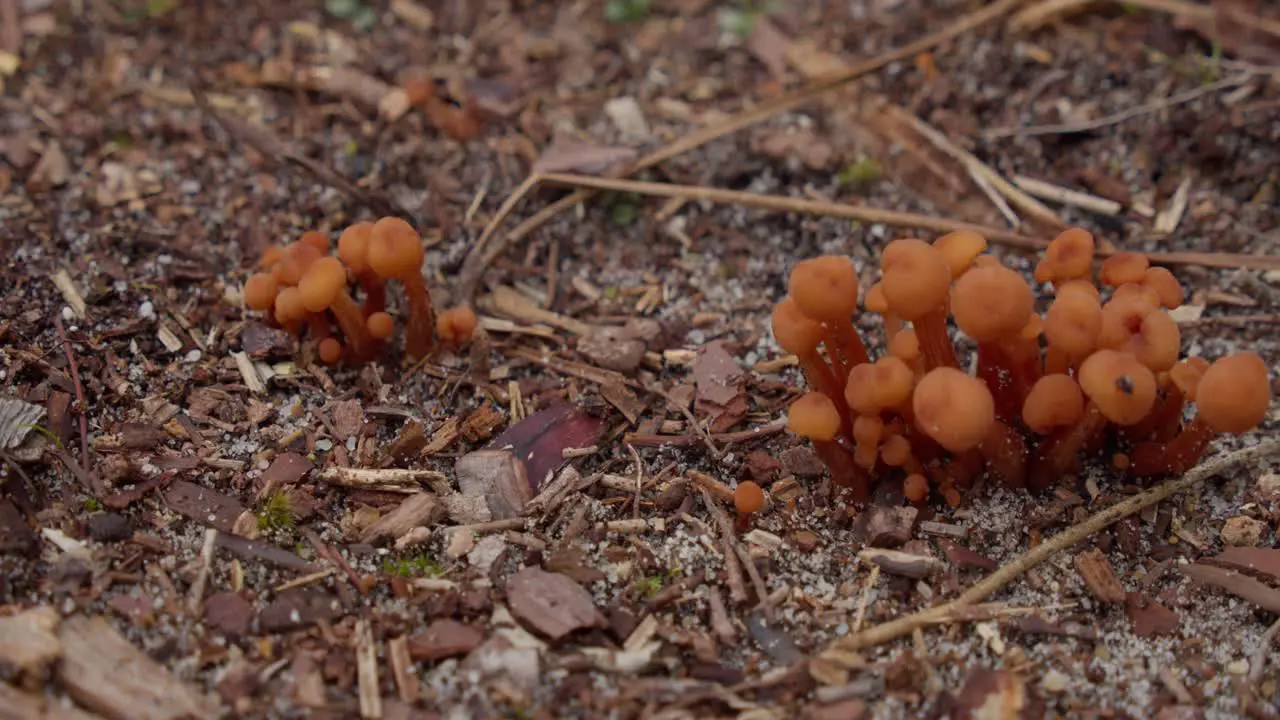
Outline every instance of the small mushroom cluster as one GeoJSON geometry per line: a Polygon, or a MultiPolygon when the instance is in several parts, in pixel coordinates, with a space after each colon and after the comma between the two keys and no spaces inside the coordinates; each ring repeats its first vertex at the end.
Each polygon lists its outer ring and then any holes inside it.
{"type": "Polygon", "coordinates": [[[428,356],[436,348],[437,336],[444,345],[457,347],[469,341],[478,321],[470,307],[460,306],[436,315],[421,271],[424,255],[422,239],[410,224],[397,217],[384,217],[375,222],[360,222],[347,227],[339,237],[336,255],[331,254],[330,240],[324,233],[309,230],[293,243],[269,248],[259,262],[262,269],[249,277],[242,292],[247,308],[267,313],[268,320],[295,335],[312,339],[321,362],[332,365],[344,360],[351,366],[374,359],[395,331],[396,321],[387,311],[387,283],[391,279],[401,287],[405,314],[404,350],[413,361],[428,356]]]}
{"type": "Polygon", "coordinates": [[[974,232],[956,231],[931,242],[899,238],[883,248],[880,281],[865,291],[863,309],[882,315],[886,353],[873,361],[853,323],[860,295],[856,270],[849,257],[823,256],[801,261],[791,270],[788,295],[773,309],[772,326],[779,345],[797,357],[811,391],[797,399],[788,410],[789,430],[812,441],[813,449],[852,501],[865,501],[882,482],[898,483],[909,502],[923,503],[935,492],[953,506],[981,475],[1000,485],[1041,490],[1076,476],[1083,456],[1108,455],[1115,467],[1137,477],[1182,473],[1195,464],[1218,433],[1244,433],[1263,421],[1272,398],[1268,367],[1256,353],[1241,351],[1209,363],[1199,357],[1180,358],[1180,328],[1167,311],[1182,304],[1183,290],[1172,274],[1136,253],[1116,253],[1102,262],[1096,285],[1093,278],[1094,237],[1074,227],[1052,241],[1035,270],[1036,282],[1052,284],[1052,299],[1041,315],[1034,289],[1021,275],[987,253],[987,240],[974,232]],[[961,362],[948,334],[949,317],[978,347],[973,364],[961,362]],[[1195,404],[1194,418],[1184,423],[1187,404],[1195,404]]]}

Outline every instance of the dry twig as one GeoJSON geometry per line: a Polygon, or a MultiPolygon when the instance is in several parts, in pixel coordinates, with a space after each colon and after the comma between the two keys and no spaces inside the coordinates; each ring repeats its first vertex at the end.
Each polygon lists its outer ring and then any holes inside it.
{"type": "Polygon", "coordinates": [[[1191,488],[1233,467],[1280,453],[1280,441],[1275,439],[1209,459],[1179,478],[1166,482],[1096,513],[1084,521],[1043,542],[973,585],[953,601],[905,616],[838,640],[829,645],[820,657],[836,662],[844,653],[881,644],[912,633],[915,628],[937,623],[984,600],[1027,572],[1061,551],[1071,547],[1125,517],[1129,516],[1187,489],[1191,488]]]}
{"type": "MultiPolygon", "coordinates": [[[[609,179],[578,175],[546,174],[543,181],[559,184],[663,197],[684,197],[688,199],[741,205],[769,210],[840,218],[945,233],[955,230],[971,230],[982,235],[991,242],[1021,250],[1040,251],[1047,247],[1049,241],[1006,230],[914,213],[875,209],[859,205],[704,187],[628,180],[609,179]]],[[[1210,267],[1259,269],[1263,270],[1280,269],[1280,256],[1247,255],[1227,253],[1164,252],[1145,254],[1152,263],[1167,265],[1194,265],[1210,267]]],[[[1099,247],[1097,255],[1104,258],[1113,252],[1099,247]]]]}

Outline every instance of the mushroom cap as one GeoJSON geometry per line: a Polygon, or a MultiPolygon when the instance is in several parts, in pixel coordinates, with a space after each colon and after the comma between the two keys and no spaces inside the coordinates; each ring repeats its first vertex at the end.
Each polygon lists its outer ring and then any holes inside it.
{"type": "Polygon", "coordinates": [[[1001,265],[970,269],[958,278],[951,292],[951,309],[957,323],[964,332],[980,344],[1016,336],[1026,324],[1034,310],[1034,298],[1030,285],[1016,272],[1001,265]]]}
{"type": "Polygon", "coordinates": [[[264,311],[272,308],[279,288],[276,280],[271,274],[261,272],[251,275],[246,281],[243,292],[243,297],[246,305],[252,310],[264,311]]]}
{"type": "Polygon", "coordinates": [[[1176,278],[1168,269],[1161,267],[1149,267],[1145,272],[1141,281],[1143,285],[1155,291],[1162,306],[1170,309],[1178,307],[1182,304],[1184,297],[1184,290],[1176,278]]]}
{"type": "Polygon", "coordinates": [[[1138,331],[1130,336],[1122,349],[1134,354],[1140,361],[1155,372],[1162,372],[1171,369],[1177,361],[1180,347],[1180,329],[1175,320],[1166,312],[1158,310],[1147,315],[1142,321],[1138,331]]]}
{"type": "Polygon", "coordinates": [[[280,261],[272,269],[272,274],[281,285],[297,285],[312,263],[319,259],[323,253],[310,244],[296,242],[290,244],[284,248],[280,261]]]}
{"type": "Polygon", "coordinates": [[[1044,256],[1035,269],[1035,279],[1039,282],[1052,282],[1056,284],[1061,281],[1082,278],[1087,278],[1090,274],[1095,247],[1095,242],[1092,234],[1080,228],[1069,228],[1049,243],[1044,256]]]}
{"type": "Polygon", "coordinates": [[[913,370],[901,359],[893,356],[886,356],[873,363],[865,363],[854,366],[850,371],[845,390],[845,399],[851,409],[860,414],[867,415],[877,414],[884,409],[898,406],[910,399],[914,378],[913,370]]]}
{"type": "Polygon", "coordinates": [[[474,311],[469,306],[463,305],[442,311],[437,317],[437,333],[445,343],[456,346],[461,345],[469,341],[472,337],[478,324],[478,319],[474,311]]]}
{"type": "Polygon", "coordinates": [[[819,392],[808,392],[792,403],[788,410],[788,428],[795,434],[817,441],[831,441],[840,429],[841,421],[839,413],[831,399],[819,392]]]}
{"type": "Polygon", "coordinates": [[[952,277],[950,268],[943,253],[928,243],[915,239],[898,239],[889,243],[883,251],[881,287],[890,311],[908,320],[913,320],[944,307],[946,302],[952,277]]]}
{"type": "Polygon", "coordinates": [[[1197,417],[1218,432],[1229,433],[1241,433],[1253,428],[1264,419],[1271,401],[1271,389],[1267,365],[1257,353],[1245,351],[1220,358],[1212,363],[1201,378],[1196,391],[1197,417]]]}
{"type": "Polygon", "coordinates": [[[953,279],[961,277],[971,266],[977,257],[983,253],[988,247],[987,240],[979,233],[968,230],[958,230],[946,234],[934,240],[933,246],[941,252],[951,271],[953,279]]]}
{"type": "Polygon", "coordinates": [[[302,303],[301,297],[297,287],[293,286],[283,287],[277,294],[274,303],[274,316],[277,322],[283,325],[290,322],[301,319],[305,316],[306,310],[302,303]]]}
{"type": "Polygon", "coordinates": [[[267,248],[259,260],[259,266],[269,270],[283,258],[284,251],[282,247],[274,245],[267,248]]]}
{"type": "Polygon", "coordinates": [[[749,514],[759,512],[764,506],[765,498],[763,490],[758,484],[750,480],[746,480],[739,483],[734,492],[734,502],[737,512],[741,514],[749,514]]]}
{"type": "Polygon", "coordinates": [[[929,487],[928,479],[923,475],[914,473],[907,476],[904,481],[903,488],[905,498],[909,501],[915,503],[923,502],[928,497],[929,487]]]}
{"type": "Polygon", "coordinates": [[[883,314],[888,312],[889,308],[883,292],[882,284],[878,282],[870,287],[865,295],[863,300],[865,309],[870,312],[874,312],[883,314]]]}
{"type": "Polygon", "coordinates": [[[855,268],[850,258],[836,255],[825,255],[801,261],[793,269],[789,278],[788,292],[803,313],[809,317],[824,322],[849,322],[857,304],[859,288],[855,268]]]}
{"type": "Polygon", "coordinates": [[[1101,349],[1089,356],[1079,367],[1078,378],[1082,390],[1106,418],[1120,425],[1133,425],[1142,420],[1151,410],[1156,399],[1157,385],[1154,373],[1131,354],[1111,349],[1101,349]]]}
{"type": "Polygon", "coordinates": [[[385,312],[375,312],[366,317],[366,326],[370,335],[374,338],[380,340],[384,340],[390,337],[394,331],[394,320],[391,315],[385,312]]]}
{"type": "Polygon", "coordinates": [[[371,227],[366,259],[370,268],[379,276],[403,280],[420,275],[424,254],[421,238],[409,223],[400,218],[389,216],[380,219],[371,227]]]}
{"type": "Polygon", "coordinates": [[[299,238],[298,242],[312,246],[322,254],[328,253],[330,249],[330,243],[327,234],[313,230],[304,232],[299,238]]]}
{"type": "Polygon", "coordinates": [[[823,338],[823,329],[820,323],[806,316],[789,295],[775,306],[771,320],[773,333],[778,343],[785,351],[798,355],[806,355],[812,353],[823,338]]]}
{"type": "Polygon", "coordinates": [[[913,328],[906,328],[896,333],[890,342],[889,349],[891,355],[904,361],[909,362],[914,360],[920,355],[920,347],[918,335],[913,328]]]}
{"type": "Polygon", "coordinates": [[[1119,252],[1105,259],[1101,265],[1099,275],[1099,280],[1101,284],[1111,287],[1117,287],[1130,283],[1142,283],[1145,272],[1149,267],[1149,260],[1144,254],[1131,252],[1119,252]]]}
{"type": "Polygon", "coordinates": [[[331,256],[325,256],[314,261],[299,282],[298,287],[302,304],[309,312],[321,312],[331,306],[346,287],[346,269],[338,258],[331,256]]]}
{"type": "Polygon", "coordinates": [[[884,423],[878,415],[860,415],[853,421],[852,432],[856,443],[874,446],[878,445],[884,433],[884,423]]]}
{"type": "Polygon", "coordinates": [[[900,467],[906,464],[912,457],[912,450],[909,439],[901,435],[889,435],[880,446],[881,457],[888,466],[895,467],[900,467]]]}
{"type": "Polygon", "coordinates": [[[943,366],[930,371],[918,383],[912,397],[916,427],[948,450],[959,453],[974,448],[983,440],[995,419],[994,401],[990,391],[984,383],[954,368],[943,366]]]}
{"type": "Polygon", "coordinates": [[[342,358],[343,352],[343,348],[340,342],[334,338],[330,337],[320,341],[317,348],[317,352],[321,362],[327,365],[334,365],[342,358]]]}
{"type": "Polygon", "coordinates": [[[1102,308],[1102,325],[1097,341],[1099,347],[1114,349],[1123,348],[1133,335],[1140,332],[1144,319],[1158,309],[1158,301],[1151,292],[1142,290],[1141,286],[1125,285],[1118,289],[1113,297],[1102,308]],[[1126,288],[1135,288],[1135,291],[1122,292],[1126,288]]]}
{"type": "Polygon", "coordinates": [[[1096,296],[1077,283],[1069,283],[1060,288],[1045,315],[1043,329],[1048,343],[1073,356],[1081,356],[1095,349],[1103,325],[1103,313],[1096,296]]]}
{"type": "Polygon", "coordinates": [[[1186,399],[1194,401],[1196,397],[1199,383],[1203,376],[1210,366],[1209,362],[1200,357],[1193,356],[1176,363],[1169,371],[1169,379],[1179,390],[1186,399]]]}
{"type": "Polygon", "coordinates": [[[1056,428],[1073,425],[1080,420],[1084,412],[1084,398],[1078,383],[1070,376],[1063,374],[1050,374],[1041,377],[1033,386],[1023,403],[1022,416],[1024,421],[1029,428],[1039,434],[1047,434],[1056,428]]]}
{"type": "Polygon", "coordinates": [[[358,222],[346,228],[339,237],[338,246],[338,255],[342,261],[356,273],[361,273],[368,269],[367,255],[371,231],[374,223],[366,222],[358,222]]]}

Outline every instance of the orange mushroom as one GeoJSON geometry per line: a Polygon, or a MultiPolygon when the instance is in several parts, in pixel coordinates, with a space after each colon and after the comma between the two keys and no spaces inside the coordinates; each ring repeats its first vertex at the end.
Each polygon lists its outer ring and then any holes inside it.
{"type": "Polygon", "coordinates": [[[1022,331],[1034,313],[1034,298],[1030,286],[1017,272],[999,265],[971,269],[957,280],[951,294],[951,308],[958,326],[979,344],[977,376],[985,381],[995,400],[997,417],[1009,422],[1017,417],[1025,397],[1039,375],[1039,348],[1033,341],[1022,337],[1022,331]]]}
{"type": "Polygon", "coordinates": [[[1142,443],[1135,447],[1131,457],[1130,473],[1137,476],[1185,473],[1203,454],[1214,437],[1223,433],[1241,433],[1253,428],[1264,419],[1271,400],[1271,387],[1268,368],[1260,356],[1252,352],[1244,351],[1218,359],[1205,370],[1194,390],[1196,417],[1172,441],[1142,443]]]}
{"type": "Polygon", "coordinates": [[[842,429],[842,417],[836,406],[828,396],[819,392],[809,392],[797,399],[787,410],[788,428],[795,434],[808,439],[812,442],[815,452],[828,468],[834,482],[849,489],[857,500],[865,500],[869,491],[865,472],[857,466],[851,453],[836,440],[842,429]]]}
{"type": "Polygon", "coordinates": [[[765,495],[763,489],[755,482],[748,480],[739,483],[734,492],[734,503],[737,514],[737,526],[740,531],[747,527],[751,515],[759,512],[765,507],[765,495]]]}
{"type": "Polygon", "coordinates": [[[954,368],[940,367],[930,371],[918,383],[913,394],[914,423],[917,428],[951,452],[960,453],[977,447],[986,435],[995,419],[994,402],[990,391],[984,383],[954,368]]]}
{"type": "Polygon", "coordinates": [[[405,334],[405,347],[408,355],[415,359],[424,357],[430,353],[434,344],[433,334],[435,323],[433,307],[421,272],[424,254],[421,238],[409,223],[397,217],[383,217],[370,228],[366,259],[373,272],[384,278],[394,278],[402,284],[405,295],[408,315],[405,334]]]}
{"type": "Polygon", "coordinates": [[[952,274],[945,255],[932,245],[916,239],[899,239],[889,243],[883,251],[881,288],[890,311],[895,315],[911,322],[918,338],[926,370],[942,367],[957,367],[955,352],[947,333],[946,309],[952,274]]]}
{"type": "Polygon", "coordinates": [[[332,312],[345,338],[351,358],[360,361],[372,356],[372,340],[362,311],[348,293],[346,269],[337,257],[326,256],[313,261],[299,283],[298,287],[300,302],[310,312],[317,313],[327,310],[332,312]]]}
{"type": "Polygon", "coordinates": [[[844,376],[849,368],[870,361],[866,349],[852,324],[852,317],[857,305],[859,289],[857,276],[852,261],[846,257],[827,255],[802,261],[793,268],[789,278],[789,293],[802,313],[822,324],[837,376],[844,376]],[[833,351],[838,351],[838,358],[833,351]]]}
{"type": "Polygon", "coordinates": [[[478,319],[474,311],[466,305],[444,310],[437,319],[437,335],[446,346],[458,348],[470,341],[478,325],[478,319]]]}

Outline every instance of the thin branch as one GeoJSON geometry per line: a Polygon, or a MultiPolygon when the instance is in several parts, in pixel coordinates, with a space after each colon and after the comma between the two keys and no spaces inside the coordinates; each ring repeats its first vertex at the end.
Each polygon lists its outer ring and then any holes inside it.
{"type": "Polygon", "coordinates": [[[1252,75],[1248,73],[1243,73],[1206,85],[1156,101],[1128,109],[1110,116],[1082,122],[1037,126],[997,128],[983,132],[982,136],[987,139],[996,139],[1015,136],[1024,137],[1057,134],[1070,134],[1088,132],[1124,122],[1138,117],[1190,102],[1211,93],[1238,86],[1248,81],[1252,75]]]}
{"type": "MultiPolygon", "coordinates": [[[[549,183],[662,197],[681,197],[686,199],[748,206],[769,210],[838,218],[946,233],[955,230],[971,230],[984,236],[988,241],[1021,250],[1040,251],[1047,247],[1049,241],[1002,229],[909,212],[884,210],[851,204],[714,188],[565,174],[545,174],[542,180],[549,183]]],[[[1280,269],[1280,256],[1188,252],[1144,253],[1152,263],[1167,265],[1187,265],[1211,267],[1259,269],[1263,270],[1280,269]]],[[[1100,247],[1095,254],[1105,258],[1114,252],[1100,247]]]]}
{"type": "MultiPolygon", "coordinates": [[[[1025,0],[999,0],[978,10],[960,17],[946,28],[817,81],[795,92],[767,102],[726,119],[720,123],[688,134],[671,144],[639,159],[625,174],[630,175],[691,151],[707,143],[751,126],[893,63],[909,59],[1002,17],[1022,4],[1025,0]]],[[[584,201],[596,193],[593,189],[579,189],[540,211],[520,224],[498,242],[492,243],[487,248],[478,242],[467,255],[460,273],[459,303],[472,303],[483,271],[509,247],[563,211],[584,201]]]]}
{"type": "MultiPolygon", "coordinates": [[[[92,470],[87,437],[88,436],[87,413],[88,405],[85,398],[76,360],[59,313],[53,313],[53,321],[67,360],[75,394],[79,423],[82,473],[76,473],[86,482],[87,488],[99,498],[105,495],[105,488],[92,470]]],[[[73,462],[68,454],[64,460],[73,462]]]]}
{"type": "Polygon", "coordinates": [[[1164,483],[1098,512],[1082,522],[1052,537],[981,580],[951,602],[911,614],[835,641],[822,654],[833,661],[843,653],[881,644],[910,634],[917,628],[936,623],[961,608],[979,603],[1005,587],[1016,579],[1061,551],[1069,548],[1122,519],[1203,482],[1236,466],[1280,453],[1280,440],[1271,439],[1240,450],[1217,456],[1195,467],[1181,477],[1164,483]]]}

